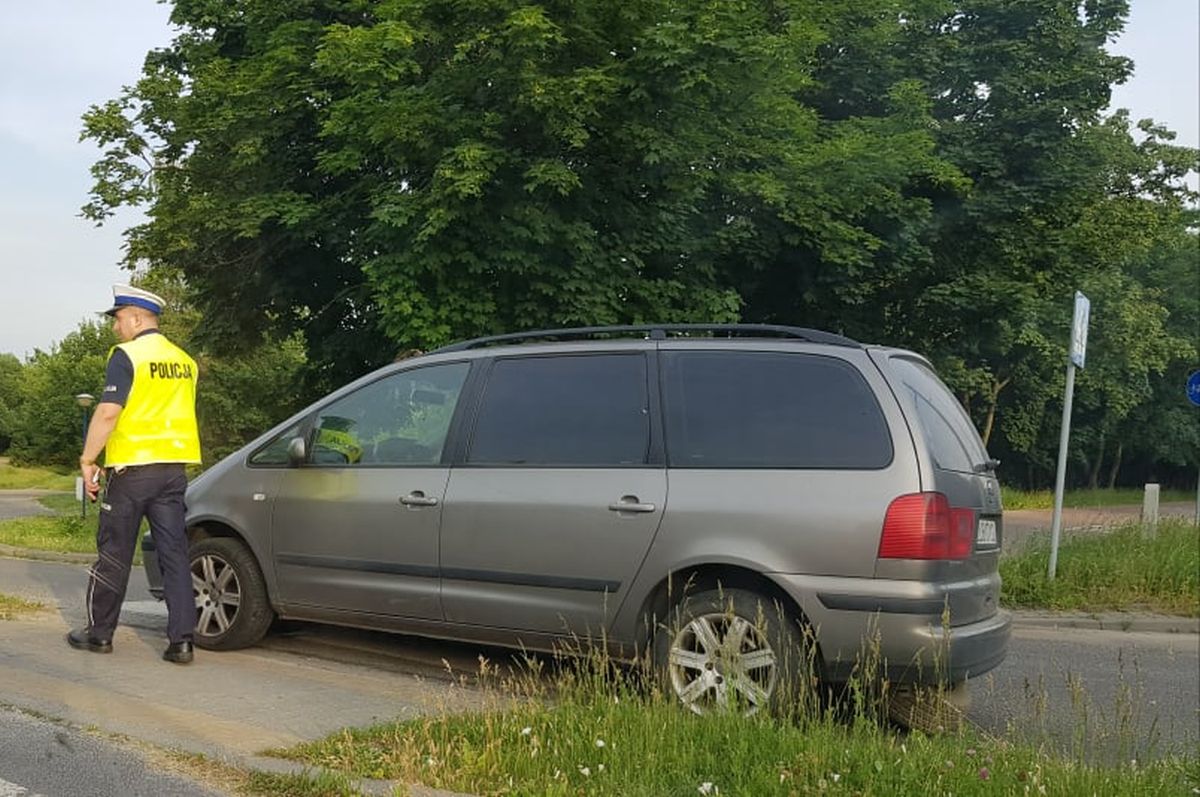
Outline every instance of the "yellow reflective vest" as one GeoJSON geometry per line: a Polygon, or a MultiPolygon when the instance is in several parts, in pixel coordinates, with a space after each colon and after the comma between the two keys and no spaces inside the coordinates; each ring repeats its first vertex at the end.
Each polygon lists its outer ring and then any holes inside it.
{"type": "Polygon", "coordinates": [[[197,369],[195,360],[161,334],[147,334],[114,347],[109,356],[117,349],[124,351],[132,363],[134,375],[130,392],[106,445],[105,466],[112,467],[165,463],[201,463],[201,455],[195,408],[197,369]]]}

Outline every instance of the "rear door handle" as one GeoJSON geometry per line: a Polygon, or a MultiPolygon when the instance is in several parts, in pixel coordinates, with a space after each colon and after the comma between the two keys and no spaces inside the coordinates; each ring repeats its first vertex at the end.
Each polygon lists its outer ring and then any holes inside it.
{"type": "Polygon", "coordinates": [[[402,505],[413,507],[421,507],[436,506],[439,502],[438,498],[425,496],[423,492],[419,491],[414,491],[398,499],[402,505]]]}
{"type": "Polygon", "coordinates": [[[657,507],[654,503],[645,503],[639,502],[636,496],[626,495],[619,501],[608,505],[608,510],[623,513],[651,513],[655,512],[657,507]]]}

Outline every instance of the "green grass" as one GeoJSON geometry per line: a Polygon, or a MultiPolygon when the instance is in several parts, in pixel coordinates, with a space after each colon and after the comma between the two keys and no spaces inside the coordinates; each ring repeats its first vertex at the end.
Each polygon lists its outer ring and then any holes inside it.
{"type": "MultiPolygon", "coordinates": [[[[1124,505],[1140,506],[1143,501],[1144,490],[1138,488],[1092,489],[1069,490],[1065,493],[1063,499],[1063,507],[1082,508],[1094,508],[1124,505]]],[[[1052,509],[1054,502],[1054,490],[1023,490],[1001,486],[1002,499],[1005,510],[1036,509],[1052,509]]],[[[1160,494],[1160,502],[1194,502],[1197,498],[1195,492],[1182,490],[1162,490],[1160,494]]]]}
{"type": "Polygon", "coordinates": [[[1084,611],[1145,610],[1185,616],[1200,616],[1200,529],[1186,520],[1169,520],[1160,522],[1157,535],[1152,538],[1145,537],[1139,524],[1129,524],[1107,532],[1071,535],[1060,544],[1054,581],[1046,580],[1050,546],[1045,536],[1036,537],[1018,554],[1000,559],[1000,571],[1003,579],[1002,602],[1011,607],[1084,611]]]}
{"type": "MultiPolygon", "coordinates": [[[[69,495],[51,495],[38,498],[39,503],[54,511],[54,515],[29,516],[0,521],[0,543],[16,547],[62,553],[77,553],[94,554],[99,512],[99,504],[88,503],[86,518],[80,518],[80,503],[69,495]]],[[[142,561],[140,545],[135,547],[134,564],[139,566],[142,561]]],[[[139,533],[139,538],[147,531],[147,523],[143,520],[139,533]]]]}
{"type": "Polygon", "coordinates": [[[0,458],[0,489],[27,489],[74,490],[76,472],[65,469],[54,469],[35,467],[17,467],[10,464],[7,458],[0,458]]]}
{"type": "Polygon", "coordinates": [[[95,507],[91,507],[87,519],[80,519],[77,507],[74,514],[47,515],[16,518],[0,522],[0,543],[16,547],[56,552],[85,553],[95,553],[97,513],[95,507]]]}
{"type": "Polygon", "coordinates": [[[33,613],[38,611],[43,608],[42,604],[13,596],[0,593],[0,620],[11,620],[20,615],[33,613]]]}
{"type": "Polygon", "coordinates": [[[263,797],[356,797],[361,793],[354,789],[346,777],[328,773],[318,773],[310,775],[296,774],[280,774],[255,771],[244,774],[237,785],[238,793],[263,797]]]}
{"type": "MultiPolygon", "coordinates": [[[[63,553],[96,553],[95,542],[100,505],[88,502],[86,518],[80,518],[80,503],[70,495],[47,495],[37,499],[40,504],[54,511],[54,515],[29,516],[0,521],[0,543],[16,547],[63,553]]],[[[141,564],[141,553],[139,545],[135,550],[134,564],[141,564]]],[[[140,534],[145,532],[147,525],[143,522],[140,534]]]]}
{"type": "MultiPolygon", "coordinates": [[[[48,509],[60,514],[72,514],[79,515],[81,510],[81,502],[75,498],[73,494],[50,494],[37,497],[37,502],[48,509]]],[[[87,513],[90,517],[98,512],[98,504],[88,502],[87,513]]]]}
{"type": "Polygon", "coordinates": [[[630,797],[669,795],[791,795],[795,794],[918,795],[946,794],[1149,795],[1185,794],[1200,783],[1196,761],[1173,758],[1107,767],[1087,763],[1083,757],[1062,758],[1029,744],[1009,743],[969,729],[930,737],[919,732],[899,733],[861,713],[844,720],[819,712],[788,717],[691,714],[658,689],[632,686],[629,678],[597,677],[586,672],[581,676],[558,673],[550,693],[497,695],[493,710],[466,714],[447,714],[343,732],[275,754],[324,771],[328,788],[294,793],[341,795],[348,786],[336,778],[391,780],[480,795],[608,795],[630,797]]]}

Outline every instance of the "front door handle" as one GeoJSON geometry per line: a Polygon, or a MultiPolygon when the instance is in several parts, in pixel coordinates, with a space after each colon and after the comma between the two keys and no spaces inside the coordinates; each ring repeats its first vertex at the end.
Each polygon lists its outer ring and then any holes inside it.
{"type": "Polygon", "coordinates": [[[610,511],[625,513],[651,513],[655,512],[657,507],[654,503],[646,503],[640,502],[636,496],[628,495],[622,497],[620,501],[607,505],[610,511]]]}
{"type": "Polygon", "coordinates": [[[420,490],[409,493],[399,499],[401,504],[412,507],[423,507],[436,506],[439,502],[438,498],[434,497],[428,497],[420,490]]]}

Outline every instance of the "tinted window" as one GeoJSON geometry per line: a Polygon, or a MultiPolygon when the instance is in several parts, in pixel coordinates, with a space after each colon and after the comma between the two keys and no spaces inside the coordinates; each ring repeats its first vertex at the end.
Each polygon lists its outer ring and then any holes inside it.
{"type": "Polygon", "coordinates": [[[287,450],[291,440],[300,434],[301,424],[296,424],[277,436],[251,456],[249,462],[256,466],[280,466],[290,464],[287,450]]]}
{"type": "Polygon", "coordinates": [[[813,355],[760,352],[713,351],[707,352],[664,352],[667,444],[672,467],[729,468],[843,468],[870,469],[885,467],[892,459],[891,439],[885,419],[869,386],[854,367],[838,359],[813,355]]]}
{"type": "Polygon", "coordinates": [[[902,358],[892,358],[892,363],[915,405],[920,423],[937,466],[947,470],[973,472],[973,466],[988,460],[983,445],[970,419],[944,383],[925,364],[902,358]]]}
{"type": "Polygon", "coordinates": [[[490,464],[619,466],[645,463],[649,446],[646,358],[640,354],[499,359],[493,366],[484,393],[468,456],[470,463],[490,464]]]}
{"type": "Polygon", "coordinates": [[[468,370],[468,364],[456,363],[419,368],[395,374],[367,385],[323,408],[317,417],[310,448],[312,463],[317,464],[350,465],[431,465],[440,462],[443,447],[457,400],[468,370]]]}

